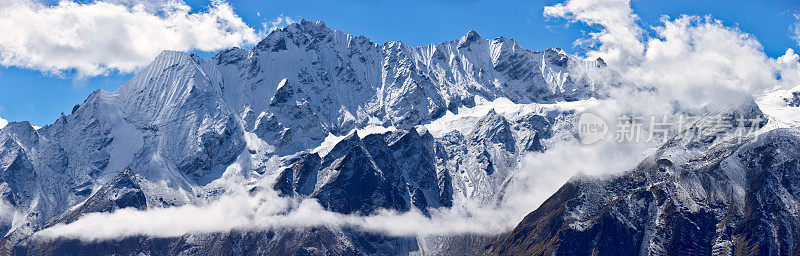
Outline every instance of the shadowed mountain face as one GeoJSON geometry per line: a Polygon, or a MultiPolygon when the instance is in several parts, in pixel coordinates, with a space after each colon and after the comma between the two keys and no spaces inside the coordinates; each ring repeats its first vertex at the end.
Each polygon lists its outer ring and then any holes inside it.
{"type": "Polygon", "coordinates": [[[428,132],[421,136],[415,129],[411,130],[368,135],[361,139],[356,132],[349,135],[335,146],[326,156],[320,159],[316,153],[302,155],[291,165],[281,173],[274,188],[286,196],[298,194],[316,198],[327,209],[345,214],[356,213],[367,215],[381,208],[407,212],[413,206],[424,212],[428,207],[452,206],[452,187],[445,184],[451,183],[451,178],[442,172],[437,174],[434,151],[434,139],[428,132]],[[322,177],[326,181],[315,188],[313,182],[322,177]]]}
{"type": "MultiPolygon", "coordinates": [[[[221,52],[209,60],[168,50],[115,92],[96,91],[70,114],[38,130],[25,122],[12,123],[0,130],[0,198],[15,209],[14,221],[0,221],[0,255],[135,255],[196,255],[450,255],[483,253],[518,255],[648,254],[701,255],[720,253],[783,255],[797,252],[800,179],[797,175],[799,148],[797,131],[775,130],[747,143],[727,143],[720,137],[674,138],[636,169],[605,177],[576,177],[523,220],[515,230],[486,247],[496,236],[466,234],[393,237],[342,226],[286,227],[224,231],[164,238],[144,235],[107,240],[83,241],[68,236],[48,240],[34,239],[33,234],[46,228],[73,223],[88,214],[189,205],[205,205],[231,192],[275,190],[284,198],[317,201],[326,211],[360,217],[385,210],[401,213],[416,211],[428,217],[445,208],[466,214],[466,206],[497,207],[528,153],[545,151],[560,143],[575,143],[571,121],[578,109],[605,95],[607,86],[618,86],[616,75],[600,60],[585,61],[556,48],[538,52],[525,51],[510,38],[483,39],[474,31],[457,40],[417,47],[395,42],[377,44],[364,37],[348,35],[317,22],[304,21],[273,32],[251,50],[235,48],[221,52]]],[[[761,116],[756,105],[734,109],[734,116],[761,116]]]]}
{"type": "Polygon", "coordinates": [[[787,129],[777,129],[762,135],[756,140],[740,144],[721,143],[683,163],[674,163],[662,152],[669,151],[670,143],[652,158],[645,161],[637,169],[608,177],[581,177],[571,180],[537,209],[529,214],[511,233],[487,247],[490,254],[511,255],[623,255],[647,254],[668,255],[795,255],[800,248],[798,240],[800,194],[798,190],[800,179],[800,133],[787,129]]]}
{"type": "Polygon", "coordinates": [[[553,103],[603,97],[607,86],[617,86],[616,77],[601,60],[585,61],[556,48],[538,52],[526,51],[510,38],[483,39],[474,30],[457,40],[416,47],[397,42],[377,44],[364,37],[333,30],[321,22],[304,21],[272,32],[251,50],[236,48],[221,52],[209,60],[179,52],[167,51],[114,92],[99,90],[54,123],[36,130],[27,122],[12,123],[0,130],[0,198],[15,209],[14,221],[0,220],[2,253],[57,254],[83,250],[90,254],[167,254],[171,252],[201,252],[344,254],[374,254],[390,250],[399,254],[411,252],[437,253],[423,248],[418,237],[386,237],[341,227],[322,227],[301,232],[294,229],[188,235],[180,239],[140,237],[90,243],[67,239],[48,243],[30,240],[34,233],[54,225],[68,224],[90,213],[113,212],[125,208],[142,209],[205,204],[231,191],[275,189],[285,197],[316,200],[327,210],[343,214],[368,215],[382,209],[404,212],[415,210],[429,216],[432,209],[462,206],[469,201],[481,205],[497,204],[521,157],[530,152],[546,150],[548,141],[569,132],[552,130],[574,113],[553,103]],[[484,107],[494,100],[507,100],[519,110],[496,110],[484,107]],[[359,132],[376,127],[391,130],[387,132],[359,132]],[[445,124],[433,123],[447,116],[445,124]],[[296,245],[280,247],[292,240],[296,245]],[[255,246],[262,243],[271,248],[255,246]]]}

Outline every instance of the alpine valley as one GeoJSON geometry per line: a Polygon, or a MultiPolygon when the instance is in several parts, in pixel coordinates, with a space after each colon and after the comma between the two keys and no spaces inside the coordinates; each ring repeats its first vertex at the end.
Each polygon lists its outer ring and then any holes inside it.
{"type": "MultiPolygon", "coordinates": [[[[573,121],[578,113],[608,96],[609,90],[622,86],[617,74],[601,59],[585,60],[555,48],[534,52],[522,48],[511,38],[484,39],[472,30],[458,40],[423,46],[409,46],[399,42],[377,44],[364,37],[345,34],[321,23],[305,20],[271,32],[250,50],[235,48],[223,51],[210,58],[165,50],[153,62],[114,92],[99,90],[50,125],[36,129],[27,122],[12,122],[0,130],[0,199],[14,211],[12,221],[0,222],[0,255],[570,255],[784,255],[800,253],[800,133],[794,128],[776,128],[745,140],[734,139],[735,130],[768,127],[772,121],[754,101],[698,114],[764,119],[764,123],[731,123],[729,130],[698,139],[683,132],[669,138],[635,168],[601,176],[576,175],[538,207],[496,232],[413,233],[389,234],[352,225],[274,225],[169,235],[136,234],[104,239],[85,239],[81,236],[44,237],[39,233],[81,222],[84,217],[208,205],[237,192],[252,195],[270,193],[289,201],[312,200],[329,213],[356,218],[387,214],[415,213],[430,218],[442,212],[469,215],[472,208],[494,208],[508,203],[527,156],[577,142],[573,121]]],[[[692,124],[695,130],[712,125],[702,119],[692,124]]]]}

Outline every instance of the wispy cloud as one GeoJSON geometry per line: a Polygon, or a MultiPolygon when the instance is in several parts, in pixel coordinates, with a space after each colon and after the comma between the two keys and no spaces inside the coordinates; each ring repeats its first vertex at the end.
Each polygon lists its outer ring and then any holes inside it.
{"type": "Polygon", "coordinates": [[[311,199],[302,200],[278,197],[274,191],[268,190],[252,196],[242,193],[227,195],[202,206],[189,205],[167,208],[158,208],[141,211],[131,208],[122,209],[112,213],[91,213],[70,224],[60,224],[36,233],[35,238],[42,239],[65,237],[79,239],[83,241],[107,240],[142,235],[153,237],[176,237],[188,234],[223,232],[234,230],[265,230],[273,228],[298,228],[318,226],[348,226],[372,232],[395,236],[438,235],[459,233],[488,234],[496,234],[508,229],[515,221],[499,218],[495,210],[459,211],[453,209],[433,210],[429,218],[417,211],[399,213],[394,211],[382,210],[371,216],[348,215],[327,211],[315,200],[311,199]]]}
{"type": "Polygon", "coordinates": [[[277,29],[283,28],[294,23],[298,23],[297,18],[288,17],[282,14],[281,15],[273,20],[264,22],[262,25],[264,29],[263,28],[264,33],[268,33],[273,31],[277,29]]]}
{"type": "Polygon", "coordinates": [[[101,75],[110,71],[131,72],[149,63],[160,51],[168,49],[186,51],[192,50],[213,51],[231,47],[256,43],[259,38],[258,32],[243,21],[229,4],[223,1],[213,1],[207,10],[195,13],[183,1],[167,0],[133,1],[120,0],[96,1],[89,3],[80,3],[70,0],[64,0],[50,6],[31,0],[8,0],[0,3],[0,27],[4,28],[0,36],[0,65],[34,69],[54,74],[73,69],[83,76],[101,75]]]}
{"type": "Polygon", "coordinates": [[[791,26],[789,28],[789,35],[800,47],[800,13],[796,12],[791,15],[795,18],[795,23],[791,26]]]}
{"type": "Polygon", "coordinates": [[[13,230],[14,226],[20,225],[24,222],[22,220],[23,216],[15,207],[10,204],[4,199],[0,199],[0,231],[4,225],[9,225],[9,223],[13,230]]]}

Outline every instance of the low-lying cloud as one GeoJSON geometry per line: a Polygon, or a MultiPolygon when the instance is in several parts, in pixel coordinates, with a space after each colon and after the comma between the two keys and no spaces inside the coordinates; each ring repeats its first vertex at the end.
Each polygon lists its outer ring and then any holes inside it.
{"type": "Polygon", "coordinates": [[[163,50],[189,51],[193,50],[212,51],[256,43],[260,38],[258,32],[245,23],[228,3],[219,0],[213,1],[206,11],[195,12],[186,4],[181,1],[154,0],[141,2],[121,0],[103,1],[99,0],[88,3],[80,3],[73,0],[63,0],[54,5],[46,5],[34,0],[5,0],[0,3],[0,27],[4,28],[0,36],[0,65],[39,70],[47,73],[58,74],[73,70],[84,76],[95,76],[113,71],[132,72],[152,61],[163,50]]]}
{"type": "Polygon", "coordinates": [[[111,213],[91,213],[70,224],[59,224],[36,233],[36,239],[48,239],[66,237],[87,241],[110,240],[136,236],[159,237],[178,237],[188,234],[198,234],[224,232],[239,230],[264,230],[326,226],[353,227],[365,231],[391,236],[462,235],[466,234],[497,235],[512,229],[525,215],[537,207],[571,177],[577,174],[595,175],[630,169],[644,156],[646,146],[642,144],[626,144],[604,143],[587,147],[574,142],[557,146],[545,152],[531,154],[523,159],[522,169],[530,171],[520,172],[507,195],[508,199],[498,207],[481,205],[469,202],[446,209],[430,209],[429,217],[415,209],[407,212],[380,210],[371,216],[347,215],[326,210],[314,199],[303,199],[279,197],[276,191],[266,190],[253,195],[238,193],[223,196],[205,205],[188,205],[166,208],[155,208],[142,211],[132,208],[121,209],[111,213]]]}
{"type": "Polygon", "coordinates": [[[15,211],[16,212],[14,208],[4,200],[0,199],[0,224],[4,224],[9,223],[11,222],[14,216],[15,211]]]}
{"type": "Polygon", "coordinates": [[[559,144],[541,153],[531,153],[522,159],[521,171],[517,173],[507,195],[504,207],[498,214],[511,215],[517,215],[511,219],[520,221],[525,215],[538,207],[570,179],[580,175],[590,175],[594,176],[620,172],[633,169],[640,161],[653,152],[653,144],[644,142],[640,143],[617,143],[609,141],[604,141],[591,145],[583,145],[576,142],[559,144]]]}
{"type": "Polygon", "coordinates": [[[348,215],[327,211],[314,199],[296,199],[280,197],[271,189],[252,196],[245,193],[238,193],[224,196],[205,205],[188,205],[166,208],[157,208],[141,211],[131,208],[120,209],[112,213],[91,213],[70,224],[59,224],[36,233],[36,239],[48,239],[62,237],[74,238],[86,241],[109,240],[141,235],[152,237],[177,237],[187,234],[226,232],[234,230],[259,230],[324,226],[346,226],[355,227],[365,231],[379,233],[391,236],[405,236],[459,234],[489,234],[498,233],[508,229],[510,221],[496,216],[496,212],[487,210],[463,211],[463,206],[452,209],[431,210],[429,218],[418,211],[401,212],[382,210],[371,216],[348,215]]]}

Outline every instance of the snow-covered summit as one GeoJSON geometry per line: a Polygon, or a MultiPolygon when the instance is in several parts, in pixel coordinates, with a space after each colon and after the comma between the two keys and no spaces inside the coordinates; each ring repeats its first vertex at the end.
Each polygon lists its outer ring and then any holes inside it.
{"type": "MultiPolygon", "coordinates": [[[[423,46],[409,46],[400,42],[376,43],[363,36],[355,36],[328,28],[323,22],[303,21],[272,32],[252,49],[233,48],[219,53],[209,60],[181,52],[164,51],[148,66],[114,92],[98,90],[71,113],[38,130],[25,123],[12,123],[0,130],[0,196],[13,199],[12,205],[21,211],[25,219],[13,228],[20,238],[42,227],[48,221],[87,199],[127,168],[137,179],[137,188],[145,194],[148,207],[195,203],[228,190],[249,186],[252,181],[276,175],[288,157],[309,152],[331,136],[345,136],[353,130],[368,127],[393,127],[406,131],[463,108],[503,98],[517,104],[571,101],[604,96],[603,88],[616,85],[613,73],[600,61],[585,61],[556,48],[538,52],[523,49],[512,38],[483,39],[474,30],[457,40],[423,46]]],[[[450,158],[437,163],[432,152],[417,155],[386,138],[375,147],[398,147],[393,154],[423,158],[428,177],[402,178],[414,186],[385,184],[411,190],[400,193],[409,204],[435,206],[452,204],[453,199],[440,199],[454,193],[490,201],[513,167],[520,150],[541,150],[535,131],[509,129],[525,124],[508,122],[493,111],[472,135],[450,133],[445,145],[436,152],[450,158]],[[487,173],[476,165],[456,177],[463,163],[490,166],[493,171],[487,173]]],[[[426,147],[433,147],[434,140],[425,136],[426,147]]],[[[404,134],[425,137],[415,133],[398,132],[381,136],[404,134]]],[[[354,157],[363,152],[355,150],[349,156],[354,157]]],[[[408,148],[423,148],[409,142],[408,148]]]]}

